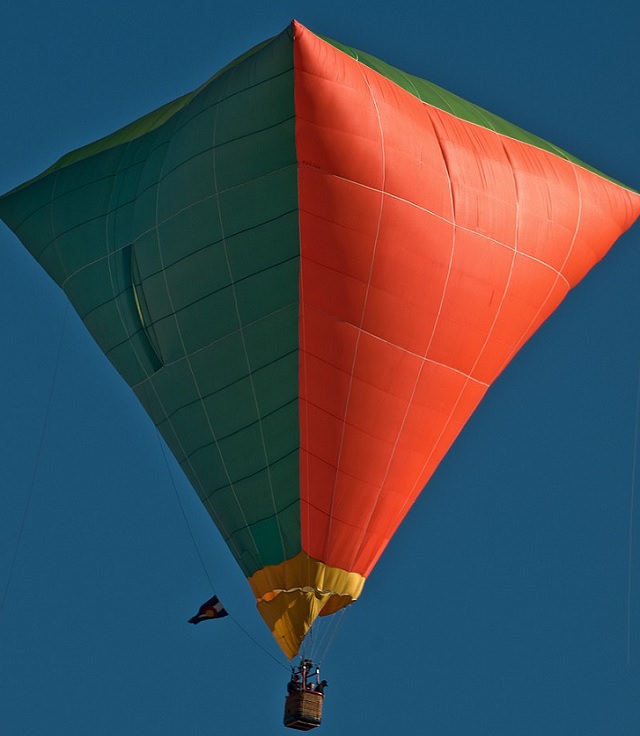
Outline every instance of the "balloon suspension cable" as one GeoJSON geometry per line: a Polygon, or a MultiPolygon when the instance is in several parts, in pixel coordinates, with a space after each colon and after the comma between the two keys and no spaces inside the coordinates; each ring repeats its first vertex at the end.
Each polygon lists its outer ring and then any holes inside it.
{"type": "Polygon", "coordinates": [[[318,655],[318,662],[322,663],[328,654],[336,639],[338,634],[341,629],[347,614],[347,606],[335,614],[336,620],[329,629],[327,638],[323,646],[319,648],[318,655]]]}
{"type": "Polygon", "coordinates": [[[635,492],[637,481],[637,465],[639,446],[640,424],[640,360],[639,362],[636,395],[636,404],[631,481],[629,504],[628,545],[627,584],[627,599],[626,603],[627,623],[627,646],[626,659],[628,666],[631,662],[631,649],[632,641],[631,632],[632,610],[632,569],[633,547],[633,537],[634,527],[633,523],[635,500],[635,492]]]}
{"type": "Polygon", "coordinates": [[[70,306],[67,300],[62,319],[51,382],[42,425],[38,442],[33,470],[27,494],[27,499],[23,510],[19,528],[18,535],[10,562],[8,574],[0,601],[0,613],[3,611],[12,580],[23,535],[34,492],[48,425],[50,413],[56,386],[60,361],[62,350],[63,338],[70,306]]]}
{"type": "MultiPolygon", "coordinates": [[[[304,647],[304,652],[309,654],[308,658],[320,665],[328,655],[330,649],[335,641],[344,621],[348,606],[321,621],[317,621],[311,628],[307,637],[309,648],[304,647]]],[[[305,657],[306,653],[301,655],[305,657]]]]}
{"type": "MultiPolygon", "coordinates": [[[[179,507],[195,551],[203,571],[209,583],[212,593],[216,594],[216,589],[196,538],[178,489],[169,461],[164,443],[158,430],[157,437],[160,445],[168,475],[179,507]]],[[[289,671],[289,666],[285,665],[254,638],[239,622],[232,614],[227,611],[228,616],[245,636],[259,649],[265,654],[286,670],[289,671]]]]}
{"type": "Polygon", "coordinates": [[[266,655],[288,672],[292,669],[290,665],[286,665],[279,659],[269,651],[249,633],[245,627],[243,627],[233,615],[229,613],[229,617],[243,634],[259,649],[266,655]]]}
{"type": "Polygon", "coordinates": [[[159,442],[167,471],[174,493],[177,502],[197,556],[200,562],[200,564],[213,592],[215,593],[215,587],[194,534],[192,526],[189,520],[183,503],[178,490],[171,468],[164,443],[158,430],[155,431],[159,442]]]}

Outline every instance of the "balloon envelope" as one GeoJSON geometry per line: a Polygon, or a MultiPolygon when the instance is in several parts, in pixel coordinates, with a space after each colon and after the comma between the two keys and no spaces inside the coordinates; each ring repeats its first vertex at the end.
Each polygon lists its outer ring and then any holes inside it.
{"type": "Polygon", "coordinates": [[[295,22],[280,35],[249,51],[193,92],[104,139],[69,154],[43,174],[0,199],[0,215],[66,293],[101,348],[135,392],[171,448],[251,583],[260,611],[286,655],[293,658],[315,616],[333,613],[357,598],[370,571],[403,518],[492,382],[533,332],[640,214],[640,196],[544,141],[430,83],[404,73],[372,57],[316,35],[295,22]]]}

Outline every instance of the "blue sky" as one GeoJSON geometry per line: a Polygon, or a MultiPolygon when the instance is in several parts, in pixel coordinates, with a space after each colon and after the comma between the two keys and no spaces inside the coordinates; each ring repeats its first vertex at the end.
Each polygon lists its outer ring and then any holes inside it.
{"type": "MultiPolygon", "coordinates": [[[[435,736],[573,736],[635,736],[640,730],[640,494],[634,483],[636,403],[640,366],[640,226],[633,227],[529,342],[493,387],[405,521],[365,587],[363,598],[345,614],[322,666],[329,685],[322,734],[409,734],[418,729],[435,736]]],[[[173,460],[167,457],[151,423],[65,302],[6,227],[0,226],[0,320],[3,357],[0,366],[0,727],[7,736],[177,734],[222,730],[237,735],[280,732],[286,664],[257,614],[246,582],[173,460]],[[213,587],[234,617],[195,628],[185,624],[213,587]]],[[[0,32],[0,192],[41,172],[63,153],[96,139],[195,87],[235,56],[284,28],[294,16],[312,30],[370,52],[412,73],[429,79],[553,142],[621,181],[640,189],[640,66],[637,47],[640,7],[635,0],[584,3],[574,0],[451,2],[438,8],[417,2],[227,3],[155,0],[47,3],[27,0],[5,7],[0,32]]]]}

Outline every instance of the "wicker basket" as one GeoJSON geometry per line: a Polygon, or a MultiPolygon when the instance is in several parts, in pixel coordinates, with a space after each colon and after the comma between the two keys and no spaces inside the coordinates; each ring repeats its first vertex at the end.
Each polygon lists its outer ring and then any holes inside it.
{"type": "Polygon", "coordinates": [[[312,691],[295,692],[287,696],[285,701],[284,724],[287,727],[299,730],[309,730],[318,726],[321,724],[322,713],[323,695],[312,691]]]}

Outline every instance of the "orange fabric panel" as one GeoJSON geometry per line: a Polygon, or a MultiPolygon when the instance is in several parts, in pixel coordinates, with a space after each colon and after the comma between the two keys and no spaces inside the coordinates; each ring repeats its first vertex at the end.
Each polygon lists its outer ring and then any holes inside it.
{"type": "Polygon", "coordinates": [[[366,577],[404,516],[492,382],[524,342],[637,215],[632,206],[633,194],[552,154],[462,120],[426,104],[297,25],[294,52],[301,258],[300,291],[300,339],[301,513],[303,550],[313,558],[366,577]]]}

